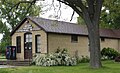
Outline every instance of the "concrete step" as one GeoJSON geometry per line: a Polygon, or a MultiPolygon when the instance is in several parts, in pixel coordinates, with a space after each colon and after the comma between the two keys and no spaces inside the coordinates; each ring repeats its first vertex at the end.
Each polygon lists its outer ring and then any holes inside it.
{"type": "Polygon", "coordinates": [[[0,61],[0,65],[7,65],[20,66],[30,66],[31,65],[31,61],[27,60],[23,61],[12,60],[8,60],[6,61],[0,61]]]}

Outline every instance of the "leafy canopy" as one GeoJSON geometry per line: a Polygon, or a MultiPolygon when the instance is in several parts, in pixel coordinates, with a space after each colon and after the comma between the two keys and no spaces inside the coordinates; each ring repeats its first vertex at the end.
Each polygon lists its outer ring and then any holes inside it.
{"type": "Polygon", "coordinates": [[[104,0],[104,2],[103,7],[104,7],[102,11],[101,18],[101,26],[106,28],[119,29],[120,29],[120,0],[104,0]]]}
{"type": "Polygon", "coordinates": [[[12,31],[17,25],[21,20],[27,16],[39,16],[40,12],[41,12],[41,8],[40,8],[41,6],[39,5],[27,3],[28,1],[32,1],[33,0],[25,0],[23,1],[27,1],[26,3],[20,3],[20,2],[24,0],[2,0],[0,2],[0,28],[1,26],[0,33],[4,34],[3,35],[3,37],[0,44],[0,48],[2,51],[3,53],[5,50],[5,48],[6,46],[11,44],[10,35],[10,31],[12,31]]]}

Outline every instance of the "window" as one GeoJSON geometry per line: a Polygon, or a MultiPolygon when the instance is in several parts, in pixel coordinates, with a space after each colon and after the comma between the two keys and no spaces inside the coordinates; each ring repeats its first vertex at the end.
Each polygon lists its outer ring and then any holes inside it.
{"type": "Polygon", "coordinates": [[[73,42],[77,43],[78,41],[78,36],[76,35],[71,35],[71,42],[73,42]]]}
{"type": "Polygon", "coordinates": [[[26,42],[32,42],[32,34],[31,33],[27,33],[25,39],[26,37],[26,42]]]}
{"type": "Polygon", "coordinates": [[[27,49],[31,50],[32,48],[32,33],[28,32],[24,34],[24,42],[25,40],[24,45],[25,49],[27,49]]]}
{"type": "Polygon", "coordinates": [[[105,40],[105,38],[101,38],[101,41],[104,42],[105,40]]]}
{"type": "Polygon", "coordinates": [[[41,44],[41,36],[39,35],[35,35],[35,39],[36,43],[35,42],[36,46],[36,53],[40,53],[41,51],[41,46],[40,48],[41,44]]]}
{"type": "Polygon", "coordinates": [[[17,53],[21,53],[21,36],[17,36],[16,39],[16,43],[17,53]]]}

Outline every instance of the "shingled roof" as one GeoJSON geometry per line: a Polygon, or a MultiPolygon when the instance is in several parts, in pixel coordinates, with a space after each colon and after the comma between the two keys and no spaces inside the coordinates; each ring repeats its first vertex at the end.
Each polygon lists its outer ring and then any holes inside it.
{"type": "MultiPolygon", "coordinates": [[[[66,22],[54,20],[46,19],[38,17],[26,17],[15,29],[11,34],[11,37],[13,35],[15,31],[19,28],[26,19],[29,19],[39,27],[43,29],[45,32],[54,33],[70,34],[84,35],[87,36],[88,34],[87,29],[85,25],[81,25],[73,23],[66,22]]],[[[114,38],[120,38],[120,30],[106,29],[100,29],[100,35],[101,37],[114,38]]]]}

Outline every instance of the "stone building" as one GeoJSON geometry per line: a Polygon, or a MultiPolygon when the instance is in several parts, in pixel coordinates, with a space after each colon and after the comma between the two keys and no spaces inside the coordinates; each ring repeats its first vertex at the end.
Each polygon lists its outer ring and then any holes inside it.
{"type": "MultiPolygon", "coordinates": [[[[19,60],[23,60],[31,58],[33,54],[46,54],[55,52],[58,47],[61,48],[66,48],[68,51],[70,55],[75,55],[75,54],[77,51],[79,56],[85,55],[83,56],[89,56],[89,52],[88,45],[89,45],[88,40],[88,34],[86,26],[81,25],[73,23],[66,22],[54,20],[52,20],[36,17],[25,17],[18,25],[11,33],[12,42],[12,46],[16,46],[17,48],[17,59],[19,60]]],[[[105,47],[110,47],[116,49],[118,51],[120,51],[120,30],[106,29],[100,29],[100,33],[101,49],[105,47]]]]}

